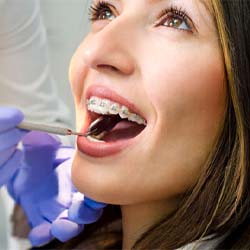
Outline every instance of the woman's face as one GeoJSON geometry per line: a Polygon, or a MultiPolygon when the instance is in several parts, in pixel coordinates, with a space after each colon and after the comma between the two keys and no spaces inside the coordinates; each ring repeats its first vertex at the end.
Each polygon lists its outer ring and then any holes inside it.
{"type": "Polygon", "coordinates": [[[184,192],[195,183],[218,135],[223,120],[226,103],[226,93],[224,81],[224,64],[215,26],[208,1],[196,0],[113,0],[101,1],[95,0],[92,6],[92,21],[91,30],[76,52],[72,59],[70,70],[70,79],[75,101],[78,131],[86,132],[91,122],[102,116],[111,120],[115,117],[119,120],[120,115],[129,119],[123,119],[100,140],[96,141],[80,136],[77,141],[78,149],[75,156],[72,173],[73,180],[79,190],[88,196],[99,201],[115,204],[132,204],[172,198],[184,192]]]}

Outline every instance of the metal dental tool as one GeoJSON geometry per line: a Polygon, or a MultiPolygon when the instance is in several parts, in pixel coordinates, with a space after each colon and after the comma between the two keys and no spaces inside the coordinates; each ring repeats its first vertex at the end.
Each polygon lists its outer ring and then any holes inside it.
{"type": "Polygon", "coordinates": [[[84,136],[86,137],[92,134],[93,132],[90,127],[88,132],[86,133],[82,133],[76,132],[72,130],[71,129],[54,126],[47,125],[43,124],[41,124],[30,122],[24,121],[17,125],[17,128],[28,130],[34,131],[32,130],[46,132],[52,134],[62,135],[64,136],[71,135],[84,136]]]}
{"type": "Polygon", "coordinates": [[[87,132],[88,133],[82,133],[76,132],[68,128],[64,128],[60,127],[41,124],[25,121],[22,122],[16,127],[21,129],[33,131],[33,130],[38,131],[46,132],[52,134],[62,135],[65,136],[70,135],[83,136],[85,137],[93,135],[97,135],[104,131],[110,131],[121,119],[122,118],[112,117],[99,117],[96,121],[91,124],[87,132]]]}

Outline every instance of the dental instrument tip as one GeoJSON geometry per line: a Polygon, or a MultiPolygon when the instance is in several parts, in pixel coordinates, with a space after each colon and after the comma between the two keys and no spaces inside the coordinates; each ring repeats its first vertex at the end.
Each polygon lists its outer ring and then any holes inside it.
{"type": "Polygon", "coordinates": [[[54,126],[49,125],[45,124],[40,124],[26,121],[24,121],[19,124],[19,125],[16,126],[20,129],[32,131],[39,131],[46,132],[52,134],[62,135],[65,136],[69,135],[84,136],[86,137],[90,135],[91,133],[91,131],[90,131],[86,133],[82,133],[76,132],[72,130],[71,129],[54,126]]]}
{"type": "Polygon", "coordinates": [[[85,137],[89,136],[91,133],[87,132],[89,133],[82,133],[70,130],[69,128],[68,131],[68,135],[84,136],[85,137]]]}

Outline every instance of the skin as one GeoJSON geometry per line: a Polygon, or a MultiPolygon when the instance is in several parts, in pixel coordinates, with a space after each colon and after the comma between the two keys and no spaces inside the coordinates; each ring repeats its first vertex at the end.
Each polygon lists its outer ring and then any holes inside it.
{"type": "Polygon", "coordinates": [[[79,47],[72,59],[70,70],[70,77],[75,103],[78,131],[82,128],[86,111],[85,98],[86,89],[96,83],[109,88],[130,101],[138,108],[147,120],[147,126],[140,140],[119,154],[99,159],[87,156],[77,150],[74,161],[72,172],[73,181],[79,190],[88,196],[98,201],[121,205],[123,220],[124,241],[123,248],[129,249],[142,232],[161,217],[170,213],[178,206],[179,196],[194,185],[220,131],[220,127],[223,122],[226,105],[226,90],[224,82],[224,65],[215,25],[210,12],[200,0],[149,1],[145,0],[109,0],[108,3],[113,5],[112,9],[112,19],[100,20],[92,22],[91,31],[79,47]],[[185,10],[191,19],[191,31],[174,27],[164,26],[164,21],[159,25],[155,24],[161,20],[157,16],[171,4],[185,10]]]}

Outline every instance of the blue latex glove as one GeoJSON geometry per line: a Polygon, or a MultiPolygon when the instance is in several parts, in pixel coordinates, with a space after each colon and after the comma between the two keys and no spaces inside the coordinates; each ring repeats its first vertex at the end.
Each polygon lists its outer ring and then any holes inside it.
{"type": "Polygon", "coordinates": [[[38,246],[43,245],[56,238],[64,242],[78,235],[84,228],[83,224],[92,223],[99,219],[102,213],[102,208],[106,205],[86,199],[85,201],[83,195],[78,192],[72,183],[71,178],[71,173],[72,157],[75,151],[71,148],[59,148],[60,143],[52,137],[44,133],[36,132],[32,132],[24,138],[23,143],[25,159],[25,164],[17,173],[8,187],[9,192],[22,207],[25,212],[32,229],[29,235],[32,246],[38,246]],[[70,219],[68,213],[70,208],[72,219],[70,219]],[[81,223],[74,222],[81,219],[81,223]]]}
{"type": "Polygon", "coordinates": [[[15,128],[23,119],[23,115],[18,109],[4,107],[0,107],[0,187],[8,182],[9,180],[14,174],[19,166],[23,155],[22,154],[21,150],[17,149],[17,145],[22,138],[27,132],[23,131],[19,129],[15,128]]]}

